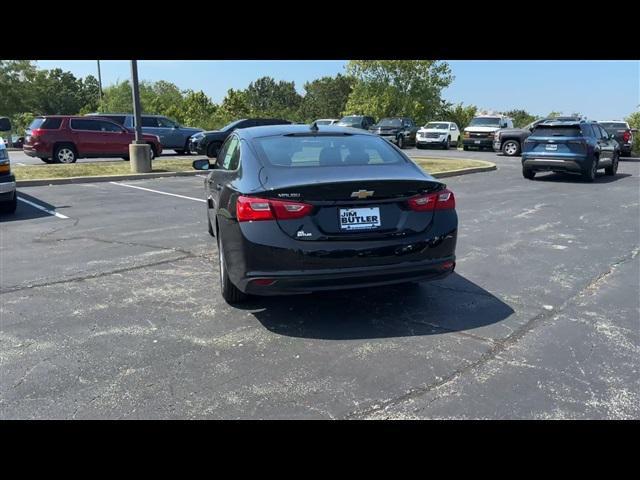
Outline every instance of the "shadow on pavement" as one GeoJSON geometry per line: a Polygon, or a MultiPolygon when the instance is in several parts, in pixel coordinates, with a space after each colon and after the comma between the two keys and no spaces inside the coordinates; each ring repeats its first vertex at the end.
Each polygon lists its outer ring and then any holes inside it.
{"type": "MultiPolygon", "coordinates": [[[[534,181],[559,182],[586,183],[579,174],[561,173],[553,173],[549,174],[542,172],[538,172],[534,180],[534,181]]],[[[604,184],[614,182],[627,177],[631,177],[633,175],[626,173],[618,173],[614,176],[609,176],[602,172],[598,172],[596,179],[593,183],[598,184],[604,184]]]]}
{"type": "Polygon", "coordinates": [[[468,330],[499,322],[513,314],[514,310],[495,296],[461,276],[455,273],[444,280],[415,284],[406,284],[383,287],[280,297],[258,297],[245,307],[269,330],[275,333],[293,337],[335,340],[384,338],[429,335],[468,330]]]}
{"type": "Polygon", "coordinates": [[[11,214],[0,214],[0,221],[3,222],[26,220],[44,217],[52,217],[52,215],[20,200],[21,198],[28,201],[36,204],[50,211],[58,211],[62,208],[66,208],[69,206],[54,206],[40,199],[24,193],[18,189],[17,193],[18,197],[17,207],[15,213],[11,214]]]}

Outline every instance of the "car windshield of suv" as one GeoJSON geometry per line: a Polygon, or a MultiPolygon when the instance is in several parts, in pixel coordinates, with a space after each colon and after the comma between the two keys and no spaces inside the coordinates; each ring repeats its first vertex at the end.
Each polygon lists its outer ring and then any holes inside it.
{"type": "Polygon", "coordinates": [[[345,117],[340,120],[339,125],[353,125],[360,124],[361,120],[362,117],[356,116],[347,116],[349,117],[345,117]]]}
{"type": "Polygon", "coordinates": [[[286,136],[277,136],[257,138],[255,141],[264,159],[273,166],[280,167],[320,167],[327,166],[331,167],[346,166],[396,164],[405,161],[391,146],[388,142],[380,138],[366,135],[355,135],[351,136],[298,136],[294,137],[286,136]]]}
{"type": "Polygon", "coordinates": [[[393,118],[382,118],[375,127],[401,127],[402,123],[403,122],[399,119],[393,118]]]}
{"type": "Polygon", "coordinates": [[[626,130],[628,127],[626,123],[618,122],[597,122],[609,133],[614,132],[618,130],[626,130]]]}
{"type": "Polygon", "coordinates": [[[223,131],[226,131],[231,129],[235,127],[245,119],[241,119],[232,122],[228,124],[221,129],[219,130],[223,131]]]}
{"type": "Polygon", "coordinates": [[[450,126],[446,123],[439,123],[431,122],[427,124],[426,124],[424,128],[428,129],[447,130],[450,126]]]}
{"type": "Polygon", "coordinates": [[[469,125],[470,126],[494,127],[500,127],[500,118],[488,117],[479,117],[472,119],[469,125]]]}

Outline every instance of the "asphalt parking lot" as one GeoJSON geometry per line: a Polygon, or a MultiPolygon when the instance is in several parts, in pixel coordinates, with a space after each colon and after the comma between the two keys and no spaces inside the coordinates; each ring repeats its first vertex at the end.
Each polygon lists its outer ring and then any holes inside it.
{"type": "Polygon", "coordinates": [[[207,234],[200,177],[20,188],[17,214],[1,218],[0,256],[1,344],[0,418],[27,418],[457,418],[608,418],[623,419],[640,417],[640,254],[640,159],[622,161],[615,179],[600,172],[595,183],[588,184],[571,175],[543,174],[533,182],[522,179],[519,158],[509,159],[488,152],[414,151],[423,156],[457,156],[495,161],[499,170],[444,179],[456,195],[460,225],[456,274],[432,283],[300,296],[257,299],[243,308],[230,307],[220,298],[214,240],[207,234]]]}

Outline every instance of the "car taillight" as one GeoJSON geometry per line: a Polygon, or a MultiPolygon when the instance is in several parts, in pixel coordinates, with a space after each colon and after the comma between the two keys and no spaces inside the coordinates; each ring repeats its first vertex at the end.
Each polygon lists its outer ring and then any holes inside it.
{"type": "Polygon", "coordinates": [[[314,206],[300,202],[296,202],[284,201],[254,197],[239,196],[236,205],[236,212],[238,221],[242,222],[249,221],[255,221],[279,219],[282,220],[301,218],[310,214],[314,206]]]}
{"type": "Polygon", "coordinates": [[[34,139],[38,137],[43,133],[41,129],[33,129],[32,131],[31,129],[30,136],[33,140],[34,139]]]}
{"type": "Polygon", "coordinates": [[[429,211],[438,210],[455,209],[455,198],[453,192],[447,189],[445,189],[440,191],[410,198],[407,203],[410,209],[416,211],[429,211]]]}
{"type": "Polygon", "coordinates": [[[626,144],[627,143],[630,141],[631,137],[631,132],[627,130],[627,131],[624,132],[623,136],[623,140],[626,144]]]}

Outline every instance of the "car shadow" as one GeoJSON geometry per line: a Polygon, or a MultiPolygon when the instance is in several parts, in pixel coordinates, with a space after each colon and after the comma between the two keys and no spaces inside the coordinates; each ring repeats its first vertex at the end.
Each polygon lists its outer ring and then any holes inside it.
{"type": "MultiPolygon", "coordinates": [[[[561,173],[552,173],[548,174],[545,172],[538,172],[534,180],[534,181],[555,182],[563,182],[586,183],[579,174],[561,173]]],[[[593,183],[600,184],[605,184],[617,181],[627,177],[631,177],[633,174],[623,173],[618,173],[614,176],[609,176],[604,173],[598,172],[597,176],[593,183]]]]}
{"type": "Polygon", "coordinates": [[[620,157],[619,161],[622,162],[640,162],[640,157],[620,157]]]}
{"type": "Polygon", "coordinates": [[[51,217],[52,215],[33,206],[26,202],[20,201],[21,198],[25,200],[36,204],[50,211],[57,211],[63,208],[67,208],[67,206],[54,206],[40,199],[24,193],[18,189],[17,193],[18,197],[17,207],[15,213],[11,214],[0,214],[0,221],[5,222],[25,220],[47,217],[51,217]]]}
{"type": "Polygon", "coordinates": [[[254,297],[251,302],[243,306],[269,331],[291,337],[336,340],[364,339],[432,335],[473,329],[502,321],[514,313],[513,309],[498,298],[455,272],[444,280],[414,284],[406,284],[381,287],[278,297],[254,297]]]}

